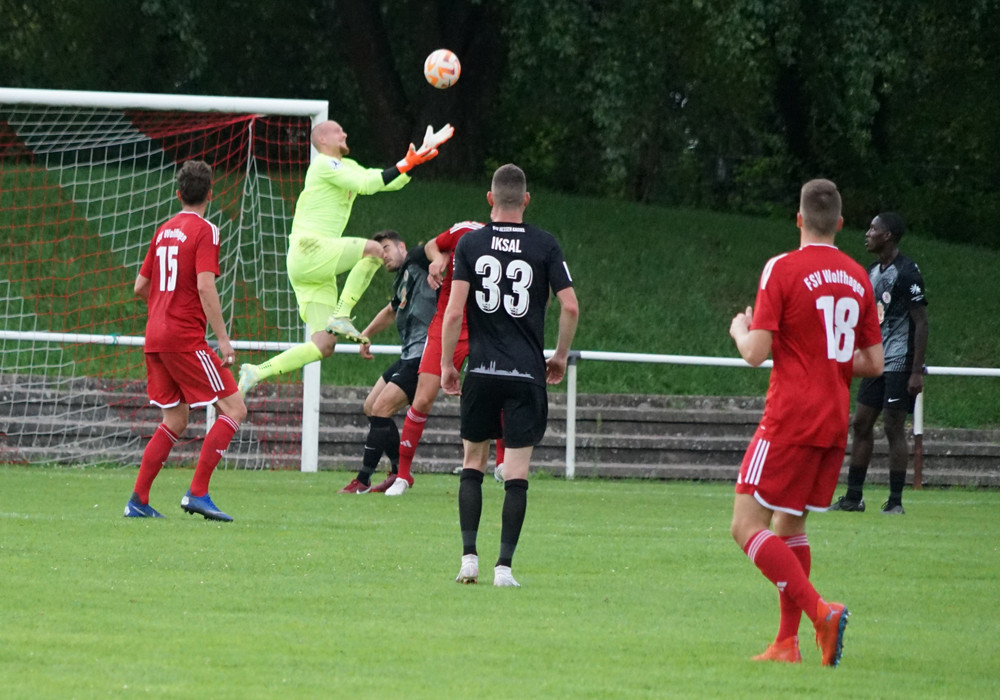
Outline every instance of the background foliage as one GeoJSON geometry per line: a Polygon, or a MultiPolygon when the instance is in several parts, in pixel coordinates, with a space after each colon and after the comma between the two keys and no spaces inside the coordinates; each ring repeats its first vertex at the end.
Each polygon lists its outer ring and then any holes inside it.
{"type": "Polygon", "coordinates": [[[480,178],[499,162],[518,161],[538,184],[566,191],[647,202],[766,214],[785,210],[802,179],[820,175],[834,178],[844,191],[848,224],[863,225],[881,208],[899,209],[914,229],[950,240],[1000,247],[1000,93],[990,88],[1000,83],[1000,0],[817,0],[805,3],[794,0],[419,0],[326,0],[314,3],[250,2],[246,0],[7,0],[5,40],[0,42],[0,85],[27,87],[326,99],[351,136],[352,149],[367,164],[393,162],[426,123],[452,122],[459,134],[444,157],[427,167],[428,174],[451,178],[480,178]],[[454,49],[463,60],[463,77],[456,87],[441,93],[424,84],[420,72],[423,56],[440,45],[454,49]]]}

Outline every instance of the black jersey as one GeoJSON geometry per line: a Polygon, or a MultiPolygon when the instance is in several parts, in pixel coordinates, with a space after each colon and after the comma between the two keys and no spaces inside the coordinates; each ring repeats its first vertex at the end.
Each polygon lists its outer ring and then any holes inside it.
{"type": "Polygon", "coordinates": [[[471,283],[466,307],[469,341],[468,372],[545,385],[545,362],[543,351],[545,315],[550,295],[573,285],[560,245],[550,233],[528,224],[493,222],[480,229],[466,233],[457,245],[454,255],[453,278],[471,283]]]}
{"type": "Polygon", "coordinates": [[[878,260],[867,269],[875,296],[881,328],[886,372],[908,372],[912,370],[914,346],[914,329],[909,310],[916,305],[926,305],[923,280],[918,265],[900,252],[884,269],[878,260]]]}
{"type": "Polygon", "coordinates": [[[427,283],[429,261],[422,246],[415,246],[409,250],[403,263],[396,273],[393,283],[393,296],[390,303],[396,314],[396,324],[402,343],[401,359],[406,360],[419,358],[422,354],[428,331],[428,327],[436,310],[436,293],[427,283]]]}

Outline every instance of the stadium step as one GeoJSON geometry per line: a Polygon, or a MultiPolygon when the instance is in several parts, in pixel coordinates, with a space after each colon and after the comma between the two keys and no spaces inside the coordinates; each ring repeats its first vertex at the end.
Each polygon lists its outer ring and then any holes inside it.
{"type": "MultiPolygon", "coordinates": [[[[582,476],[734,480],[744,451],[756,427],[763,405],[762,397],[579,395],[576,410],[575,474],[582,476]]],[[[159,411],[147,403],[144,382],[108,383],[53,379],[15,382],[10,375],[0,375],[0,460],[19,462],[139,462],[142,449],[159,422],[159,411]],[[77,446],[64,447],[70,436],[77,446]]],[[[249,415],[227,452],[224,466],[250,469],[297,468],[301,439],[301,386],[264,384],[248,398],[249,415]]],[[[926,485],[1000,486],[1000,431],[930,428],[923,435],[923,480],[926,485]]],[[[319,468],[357,470],[369,422],[361,410],[368,387],[324,387],[321,393],[319,468]]],[[[449,473],[461,464],[458,399],[441,395],[427,424],[414,463],[414,473],[449,473]]],[[[533,459],[534,469],[558,476],[565,475],[566,394],[550,394],[549,428],[533,459]]],[[[194,464],[204,435],[204,421],[195,413],[186,434],[172,452],[171,463],[194,464]]],[[[869,480],[874,484],[887,484],[887,446],[879,428],[869,480]]]]}

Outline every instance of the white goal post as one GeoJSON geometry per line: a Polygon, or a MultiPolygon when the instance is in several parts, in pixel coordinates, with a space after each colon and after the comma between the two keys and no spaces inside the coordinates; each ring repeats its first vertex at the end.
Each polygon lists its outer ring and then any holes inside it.
{"type": "MultiPolygon", "coordinates": [[[[6,396],[0,419],[0,461],[85,463],[96,461],[135,460],[145,441],[139,438],[139,410],[124,403],[103,411],[98,396],[122,395],[143,380],[141,354],[129,347],[141,344],[144,312],[131,297],[131,287],[153,230],[176,210],[174,173],[181,160],[204,157],[216,170],[215,195],[207,216],[222,229],[224,257],[219,284],[227,325],[240,324],[233,341],[236,349],[272,352],[301,342],[303,330],[285,274],[283,260],[292,211],[308,161],[316,155],[308,140],[312,126],[328,118],[327,101],[0,88],[0,235],[5,241],[0,257],[0,391],[6,396]]],[[[302,471],[317,471],[321,368],[317,361],[303,369],[300,454],[294,457],[302,471]]],[[[268,458],[243,456],[243,466],[267,466],[268,458]]]]}

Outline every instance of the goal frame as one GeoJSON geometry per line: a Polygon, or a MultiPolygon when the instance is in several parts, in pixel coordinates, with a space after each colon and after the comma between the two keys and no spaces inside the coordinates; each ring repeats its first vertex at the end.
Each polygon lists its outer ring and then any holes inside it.
{"type": "MultiPolygon", "coordinates": [[[[165,94],[16,88],[0,87],[0,103],[61,107],[80,107],[161,111],[213,112],[309,117],[313,127],[329,118],[329,105],[327,101],[318,100],[165,94]]],[[[314,362],[302,368],[302,429],[300,470],[304,472],[318,472],[318,447],[321,385],[320,362],[314,362]]],[[[93,337],[92,342],[110,344],[123,344],[123,338],[116,336],[93,337]]],[[[261,343],[233,341],[236,349],[260,349],[261,343]]],[[[42,342],[67,342],[56,332],[42,342]]],[[[143,338],[130,338],[130,344],[141,344],[143,338]]],[[[319,153],[311,146],[311,160],[315,159],[319,153]]],[[[207,421],[212,422],[212,411],[207,411],[207,421]]],[[[304,340],[308,340],[308,330],[304,328],[304,340]]],[[[39,334],[25,334],[25,340],[32,339],[26,336],[39,334]]]]}

